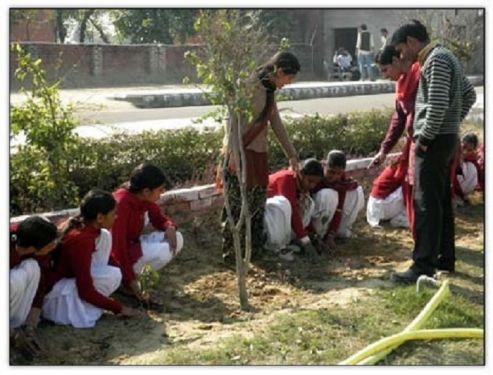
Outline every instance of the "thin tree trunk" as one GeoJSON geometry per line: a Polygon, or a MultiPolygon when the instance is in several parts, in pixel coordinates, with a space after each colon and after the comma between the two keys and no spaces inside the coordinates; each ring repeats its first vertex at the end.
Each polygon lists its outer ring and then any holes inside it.
{"type": "Polygon", "coordinates": [[[84,43],[87,26],[87,21],[88,23],[89,19],[95,11],[94,9],[84,10],[83,16],[80,27],[80,31],[79,40],[80,43],[84,43]]]}
{"type": "Polygon", "coordinates": [[[98,32],[103,40],[104,43],[109,44],[110,44],[109,38],[108,38],[104,32],[103,28],[92,19],[90,19],[91,24],[95,27],[98,32]]]}
{"type": "Polygon", "coordinates": [[[58,38],[60,43],[64,43],[67,33],[67,31],[63,23],[63,10],[57,10],[56,13],[56,29],[58,38]]]}

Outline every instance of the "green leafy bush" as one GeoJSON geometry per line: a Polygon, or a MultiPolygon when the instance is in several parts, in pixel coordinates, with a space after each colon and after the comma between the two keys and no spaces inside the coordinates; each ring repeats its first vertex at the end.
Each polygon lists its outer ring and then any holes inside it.
{"type": "Polygon", "coordinates": [[[32,212],[41,209],[55,209],[75,204],[78,193],[77,187],[69,177],[70,163],[66,156],[77,151],[78,138],[73,132],[77,124],[73,118],[71,108],[63,106],[59,96],[58,81],[52,84],[47,81],[45,71],[42,67],[40,59],[34,59],[18,45],[13,45],[12,51],[16,56],[19,65],[14,74],[24,88],[25,81],[30,90],[21,89],[27,100],[21,105],[10,107],[10,138],[23,134],[25,138],[24,144],[18,147],[10,162],[10,182],[11,212],[32,212]]]}
{"type": "MultiPolygon", "coordinates": [[[[213,182],[213,168],[218,163],[223,134],[223,130],[199,132],[193,129],[183,129],[175,131],[145,132],[138,135],[119,134],[102,140],[85,139],[72,145],[69,153],[65,154],[64,163],[69,167],[64,184],[56,186],[41,172],[33,173],[33,166],[46,156],[40,151],[20,152],[11,155],[11,215],[49,209],[44,198],[54,189],[63,191],[67,187],[76,187],[79,193],[79,198],[92,188],[97,187],[111,191],[127,180],[133,168],[144,161],[149,161],[160,167],[167,174],[172,186],[186,186],[192,183],[204,184],[213,182]]],[[[325,157],[328,151],[335,148],[341,149],[351,157],[367,156],[378,149],[390,121],[391,110],[343,114],[327,117],[317,115],[286,121],[286,128],[291,140],[302,158],[313,156],[320,159],[325,157]]],[[[270,131],[269,140],[269,153],[271,171],[287,166],[287,161],[274,135],[270,131]]],[[[77,205],[75,200],[71,196],[61,201],[60,207],[73,207],[77,205]]]]}

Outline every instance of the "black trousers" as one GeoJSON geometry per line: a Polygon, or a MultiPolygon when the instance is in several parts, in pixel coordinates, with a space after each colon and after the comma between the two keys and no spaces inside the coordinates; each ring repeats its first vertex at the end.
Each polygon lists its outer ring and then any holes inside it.
{"type": "Polygon", "coordinates": [[[414,195],[415,223],[415,230],[416,234],[412,269],[421,274],[433,275],[439,260],[440,264],[455,265],[455,228],[451,197],[451,164],[458,145],[458,138],[456,134],[448,134],[444,135],[438,135],[424,153],[417,145],[415,159],[414,195]]]}

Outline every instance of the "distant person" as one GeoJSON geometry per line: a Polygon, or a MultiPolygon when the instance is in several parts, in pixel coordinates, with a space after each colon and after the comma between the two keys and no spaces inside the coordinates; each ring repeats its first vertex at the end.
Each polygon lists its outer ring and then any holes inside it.
{"type": "Polygon", "coordinates": [[[373,53],[374,47],[373,36],[367,29],[367,24],[363,24],[359,26],[359,31],[357,37],[356,50],[357,60],[361,76],[360,80],[365,80],[370,79],[371,81],[375,81],[375,73],[373,67],[373,53]]]}
{"type": "Polygon", "coordinates": [[[287,247],[294,240],[302,246],[308,255],[315,255],[316,250],[309,236],[310,226],[314,210],[314,203],[310,196],[310,191],[319,183],[323,176],[323,167],[317,159],[307,159],[302,162],[300,173],[285,169],[275,172],[269,176],[268,195],[265,211],[265,225],[267,236],[266,248],[278,252],[281,259],[290,261],[294,259],[292,250],[287,247]]]}
{"type": "Polygon", "coordinates": [[[104,309],[125,317],[135,316],[138,312],[109,297],[120,286],[122,274],[119,268],[108,264],[111,251],[112,239],[109,231],[115,221],[116,201],[110,193],[97,189],[93,189],[84,196],[80,205],[80,214],[68,220],[64,225],[62,237],[57,256],[53,279],[54,286],[44,299],[43,308],[43,317],[57,324],[68,325],[78,328],[89,328],[94,327],[97,321],[102,316],[104,309]]]}
{"type": "Polygon", "coordinates": [[[341,150],[333,150],[328,153],[327,158],[324,162],[324,177],[318,185],[311,190],[316,207],[325,207],[325,212],[316,212],[315,216],[319,219],[314,221],[314,228],[317,233],[323,233],[322,240],[329,249],[335,248],[335,238],[349,239],[353,237],[352,227],[364,205],[365,200],[363,190],[356,180],[345,175],[346,163],[346,156],[341,150]]]}
{"type": "Polygon", "coordinates": [[[460,204],[469,200],[468,196],[476,190],[480,191],[484,191],[484,171],[479,162],[479,157],[478,153],[479,145],[479,141],[477,135],[473,133],[467,133],[462,139],[461,149],[462,151],[460,161],[455,176],[455,180],[453,185],[455,198],[456,197],[460,204]]]}
{"type": "Polygon", "coordinates": [[[42,349],[36,339],[36,330],[41,314],[42,303],[46,290],[46,282],[50,259],[49,255],[55,247],[58,233],[55,225],[47,220],[39,216],[31,216],[19,223],[10,225],[10,257],[9,280],[9,315],[10,337],[16,347],[29,355],[39,354],[42,349]]]}
{"type": "Polygon", "coordinates": [[[336,52],[333,58],[333,63],[337,65],[341,72],[350,72],[352,64],[352,57],[350,53],[345,49],[341,47],[336,52]]]}
{"type": "Polygon", "coordinates": [[[392,36],[391,43],[399,53],[402,59],[419,62],[421,73],[416,101],[414,122],[413,127],[415,143],[414,186],[415,242],[413,253],[413,263],[405,272],[395,272],[391,278],[396,283],[414,283],[421,274],[431,276],[438,270],[455,271],[455,239],[454,216],[451,197],[451,166],[458,144],[458,136],[459,124],[465,117],[476,100],[476,94],[473,87],[463,72],[461,64],[451,51],[435,43],[431,43],[425,26],[418,21],[413,21],[400,27],[392,36]]]}
{"type": "Polygon", "coordinates": [[[380,29],[381,41],[381,45],[380,50],[382,50],[389,44],[388,39],[388,31],[386,28],[382,28],[380,29]]]}
{"type": "MultiPolygon", "coordinates": [[[[268,148],[267,136],[269,127],[269,123],[291,166],[295,172],[299,171],[299,161],[297,152],[290,141],[285,129],[278,110],[275,97],[275,91],[294,81],[301,65],[295,55],[286,51],[277,53],[255,71],[249,81],[249,86],[252,97],[252,117],[248,122],[244,119],[241,127],[243,148],[245,148],[246,164],[246,191],[249,209],[253,215],[251,219],[252,245],[252,260],[261,254],[265,241],[263,224],[265,203],[267,198],[267,188],[269,179],[268,148]]],[[[241,209],[241,201],[240,184],[233,155],[226,153],[226,168],[219,171],[219,186],[226,184],[233,218],[237,222],[241,209]]],[[[224,208],[221,216],[223,241],[222,248],[224,263],[235,264],[235,252],[232,234],[226,214],[226,208],[224,208]]],[[[224,149],[227,144],[238,143],[236,134],[225,135],[223,142],[224,149]]],[[[241,239],[245,237],[245,225],[241,230],[241,239]]],[[[229,121],[236,121],[234,115],[229,121]]]]}
{"type": "Polygon", "coordinates": [[[159,303],[153,300],[141,290],[137,277],[144,269],[148,265],[155,271],[159,270],[171,261],[183,248],[183,237],[172,220],[162,213],[157,203],[161,195],[165,191],[164,186],[166,178],[163,172],[157,167],[148,163],[143,163],[135,168],[131,173],[129,181],[113,193],[116,203],[116,219],[111,229],[112,239],[112,247],[111,256],[112,264],[119,266],[122,272],[122,285],[119,290],[124,293],[129,295],[144,303],[159,303]],[[142,233],[148,220],[156,230],[147,234],[142,233]]]}
{"type": "Polygon", "coordinates": [[[386,78],[396,82],[395,107],[388,130],[378,152],[370,163],[369,168],[378,165],[382,165],[391,151],[396,145],[403,134],[405,135],[405,142],[397,165],[381,172],[386,177],[382,177],[375,182],[367,204],[367,221],[373,226],[378,225],[377,221],[383,220],[388,217],[398,203],[401,193],[407,216],[407,221],[414,238],[414,214],[413,197],[414,175],[414,156],[413,125],[415,109],[415,104],[420,75],[419,64],[401,58],[399,52],[390,44],[377,54],[375,61],[382,75],[386,78]],[[393,190],[389,191],[389,186],[398,183],[393,190]],[[396,191],[400,186],[401,190],[396,191]]]}

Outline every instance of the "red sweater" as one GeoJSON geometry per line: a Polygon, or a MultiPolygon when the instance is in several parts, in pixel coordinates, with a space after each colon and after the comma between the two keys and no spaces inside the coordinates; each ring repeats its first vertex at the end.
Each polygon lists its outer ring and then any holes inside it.
{"type": "Polygon", "coordinates": [[[142,256],[142,249],[140,243],[140,236],[144,227],[144,216],[147,211],[151,224],[158,230],[164,231],[171,226],[175,226],[173,222],[166,216],[162,214],[158,205],[154,203],[146,202],[139,200],[136,195],[123,188],[112,193],[117,203],[116,213],[117,217],[111,230],[112,236],[112,249],[111,256],[112,264],[119,266],[122,271],[123,279],[123,284],[127,286],[136,278],[133,268],[133,264],[142,256]]]}
{"type": "Polygon", "coordinates": [[[40,279],[36,293],[32,303],[32,307],[41,308],[44,297],[50,289],[49,282],[50,275],[52,271],[51,266],[51,258],[50,254],[38,257],[33,255],[21,256],[17,253],[15,237],[18,225],[16,224],[10,224],[10,269],[12,269],[26,259],[32,258],[37,261],[40,268],[40,279]]]}
{"type": "Polygon", "coordinates": [[[290,170],[282,170],[270,175],[269,176],[269,181],[267,194],[269,198],[277,195],[281,195],[288,199],[290,203],[292,211],[291,223],[292,229],[300,240],[307,235],[307,233],[303,226],[302,218],[298,208],[299,193],[295,173],[290,170]]]}
{"type": "Polygon", "coordinates": [[[326,235],[331,234],[335,234],[339,228],[342,217],[342,210],[344,205],[346,194],[349,191],[355,190],[359,186],[357,181],[349,177],[346,177],[345,172],[339,181],[335,182],[328,182],[325,178],[310,192],[313,194],[319,191],[324,188],[328,188],[336,190],[338,193],[338,205],[335,213],[328,228],[326,235]]]}
{"type": "Polygon", "coordinates": [[[116,314],[120,313],[122,309],[122,305],[117,301],[107,297],[95,289],[91,273],[91,267],[92,255],[95,251],[95,243],[101,231],[91,226],[84,226],[84,227],[71,229],[61,243],[59,257],[56,263],[55,271],[50,281],[52,285],[62,278],[75,278],[78,292],[80,298],[93,305],[102,309],[111,311],[116,314]]]}

